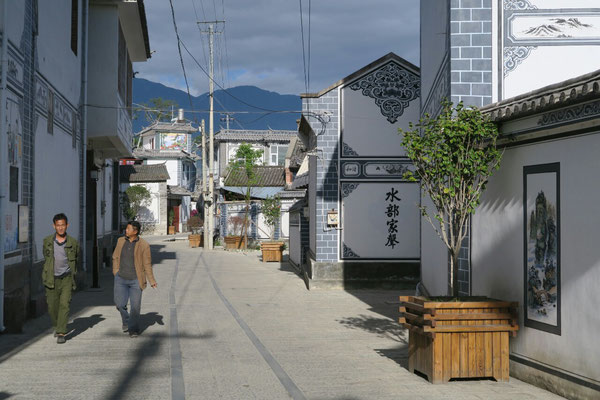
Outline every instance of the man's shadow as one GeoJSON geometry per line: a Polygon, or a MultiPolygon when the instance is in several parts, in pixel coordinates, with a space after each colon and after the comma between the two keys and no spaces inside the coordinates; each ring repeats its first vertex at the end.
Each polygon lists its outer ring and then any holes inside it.
{"type": "Polygon", "coordinates": [[[163,316],[155,312],[152,312],[140,315],[139,325],[140,333],[144,331],[151,326],[156,324],[164,326],[163,316]]]}
{"type": "Polygon", "coordinates": [[[69,332],[67,335],[67,340],[70,340],[86,331],[86,330],[90,329],[105,319],[101,314],[95,314],[88,317],[80,317],[73,320],[71,324],[69,324],[69,332]]]}

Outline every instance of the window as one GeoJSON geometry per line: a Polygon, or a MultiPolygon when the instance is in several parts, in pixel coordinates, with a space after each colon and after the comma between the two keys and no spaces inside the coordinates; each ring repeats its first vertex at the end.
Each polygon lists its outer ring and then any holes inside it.
{"type": "Polygon", "coordinates": [[[78,6],[79,0],[72,0],[71,17],[71,48],[74,54],[77,55],[78,45],[78,6]]]}
{"type": "Polygon", "coordinates": [[[287,151],[288,146],[286,145],[271,145],[270,148],[270,155],[271,159],[270,161],[270,165],[279,165],[283,166],[285,163],[285,158],[287,151]]]}

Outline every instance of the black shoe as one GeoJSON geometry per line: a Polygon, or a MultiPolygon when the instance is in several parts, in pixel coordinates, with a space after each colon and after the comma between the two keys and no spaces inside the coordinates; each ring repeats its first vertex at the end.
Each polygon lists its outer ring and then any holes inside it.
{"type": "Polygon", "coordinates": [[[133,338],[140,336],[138,335],[140,334],[136,331],[130,331],[129,334],[130,337],[133,338]]]}
{"type": "Polygon", "coordinates": [[[122,324],[122,330],[124,333],[128,332],[128,325],[124,324],[123,326],[122,324]]]}
{"type": "Polygon", "coordinates": [[[60,344],[64,344],[66,341],[65,335],[57,335],[57,343],[60,344]]]}

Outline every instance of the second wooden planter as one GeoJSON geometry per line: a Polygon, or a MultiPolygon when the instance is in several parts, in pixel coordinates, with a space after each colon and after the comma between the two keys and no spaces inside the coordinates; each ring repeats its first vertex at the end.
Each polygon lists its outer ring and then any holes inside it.
{"type": "Polygon", "coordinates": [[[283,258],[283,250],[284,242],[261,242],[262,260],[264,262],[282,262],[283,258]]]}
{"type": "Polygon", "coordinates": [[[189,234],[188,237],[190,247],[194,248],[195,247],[203,247],[203,235],[199,234],[189,234]]]}
{"type": "Polygon", "coordinates": [[[242,236],[225,236],[224,239],[225,245],[225,249],[238,249],[245,248],[245,238],[242,236]]]}
{"type": "Polygon", "coordinates": [[[423,297],[409,296],[400,296],[401,305],[400,309],[401,315],[399,322],[409,330],[409,352],[408,367],[411,372],[417,371],[427,376],[428,380],[433,383],[446,382],[453,378],[479,378],[490,377],[500,381],[509,381],[509,335],[515,336],[518,329],[517,320],[517,311],[518,303],[501,301],[487,298],[467,298],[463,301],[431,301],[423,297]]]}

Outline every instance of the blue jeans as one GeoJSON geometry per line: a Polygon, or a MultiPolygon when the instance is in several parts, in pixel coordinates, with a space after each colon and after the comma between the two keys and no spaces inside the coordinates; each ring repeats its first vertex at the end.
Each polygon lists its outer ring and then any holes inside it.
{"type": "Polygon", "coordinates": [[[139,332],[139,321],[141,306],[142,291],[140,287],[137,279],[129,280],[124,279],[117,274],[114,281],[114,301],[117,309],[120,313],[122,318],[122,324],[128,326],[129,332],[139,332]],[[127,310],[127,306],[128,300],[130,303],[130,314],[127,310]]]}

